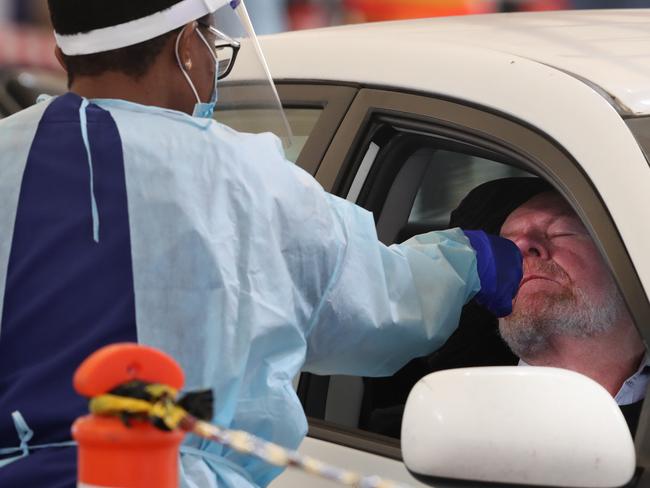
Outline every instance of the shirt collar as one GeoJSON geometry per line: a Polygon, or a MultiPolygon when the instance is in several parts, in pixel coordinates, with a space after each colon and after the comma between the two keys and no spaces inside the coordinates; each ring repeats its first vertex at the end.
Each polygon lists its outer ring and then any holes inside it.
{"type": "Polygon", "coordinates": [[[650,359],[647,352],[635,373],[625,380],[614,398],[619,405],[625,405],[635,403],[641,400],[645,397],[646,390],[650,379],[650,359]]]}
{"type": "MultiPolygon", "coordinates": [[[[646,353],[637,370],[628,378],[624,382],[614,398],[618,405],[626,405],[638,402],[644,398],[650,377],[650,356],[646,353]]],[[[518,366],[531,366],[520,358],[518,366]]]]}

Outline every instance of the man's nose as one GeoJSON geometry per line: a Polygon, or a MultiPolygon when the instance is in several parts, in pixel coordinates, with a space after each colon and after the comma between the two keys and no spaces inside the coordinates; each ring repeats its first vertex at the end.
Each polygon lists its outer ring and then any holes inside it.
{"type": "Polygon", "coordinates": [[[527,234],[519,237],[514,240],[515,243],[520,250],[524,258],[529,257],[533,257],[543,259],[549,259],[549,252],[544,240],[536,236],[527,234]]]}

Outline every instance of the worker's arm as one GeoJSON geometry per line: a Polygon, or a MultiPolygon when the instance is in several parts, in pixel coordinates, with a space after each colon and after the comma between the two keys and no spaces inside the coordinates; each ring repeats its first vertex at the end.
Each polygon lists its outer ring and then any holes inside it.
{"type": "Polygon", "coordinates": [[[500,238],[478,233],[469,234],[470,239],[459,229],[416,236],[403,244],[386,247],[376,237],[372,216],[366,211],[330,195],[329,200],[334,217],[331,232],[334,237],[329,245],[339,245],[335,269],[321,302],[315,311],[309,333],[306,370],[320,374],[344,373],[368,376],[392,374],[410,359],[430,353],[445,342],[457,326],[462,306],[476,294],[478,299],[501,315],[507,313],[521,277],[521,257],[515,246],[500,238]],[[477,269],[477,250],[480,264],[477,269]]]}

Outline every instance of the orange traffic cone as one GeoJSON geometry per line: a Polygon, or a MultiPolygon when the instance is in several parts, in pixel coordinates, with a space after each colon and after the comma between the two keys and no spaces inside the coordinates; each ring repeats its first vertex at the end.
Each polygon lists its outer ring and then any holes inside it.
{"type": "MultiPolygon", "coordinates": [[[[78,486],[133,488],[178,488],[178,450],[184,434],[178,431],[165,432],[156,428],[147,422],[131,419],[128,427],[118,417],[104,417],[91,414],[78,419],[72,427],[72,435],[78,443],[78,486]]],[[[163,384],[179,390],[185,380],[181,368],[172,358],[157,350],[141,345],[124,343],[105,347],[88,357],[77,370],[74,377],[74,387],[79,394],[91,398],[108,393],[115,388],[130,381],[140,381],[163,384]]]]}

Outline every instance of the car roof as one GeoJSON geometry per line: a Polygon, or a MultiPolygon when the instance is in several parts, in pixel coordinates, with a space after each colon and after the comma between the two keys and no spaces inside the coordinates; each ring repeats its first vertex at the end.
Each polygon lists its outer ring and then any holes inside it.
{"type": "Polygon", "coordinates": [[[462,56],[469,76],[476,76],[471,66],[485,62],[486,56],[498,63],[499,56],[512,60],[524,59],[555,68],[591,85],[610,101],[620,113],[631,115],[650,115],[650,9],[623,9],[619,10],[592,10],[476,15],[355,25],[286,33],[265,38],[263,42],[275,78],[308,78],[367,83],[420,90],[435,86],[422,75],[422,64],[429,64],[431,73],[448,56],[462,56]],[[399,70],[402,76],[395,76],[394,70],[399,70]]]}

